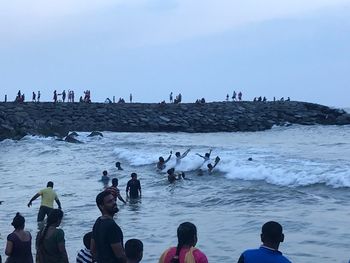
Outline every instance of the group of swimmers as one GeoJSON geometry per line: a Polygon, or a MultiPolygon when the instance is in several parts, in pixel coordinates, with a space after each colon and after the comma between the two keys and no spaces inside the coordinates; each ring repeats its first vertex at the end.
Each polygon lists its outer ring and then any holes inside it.
{"type": "MultiPolygon", "coordinates": [[[[182,155],[179,151],[175,153],[176,158],[176,162],[175,167],[173,167],[167,170],[168,179],[170,183],[172,183],[180,179],[186,179],[185,177],[185,173],[182,171],[176,172],[174,169],[180,165],[182,159],[187,156],[191,149],[187,149],[182,155]]],[[[215,158],[213,163],[210,162],[210,157],[212,152],[212,148],[208,152],[203,155],[196,153],[196,155],[200,157],[204,160],[202,164],[198,167],[197,172],[198,170],[198,175],[203,175],[203,166],[207,165],[206,166],[208,173],[212,173],[213,169],[216,167],[220,160],[219,155],[215,158]]],[[[170,153],[167,159],[166,160],[161,156],[160,156],[156,166],[158,171],[162,171],[166,169],[166,163],[169,162],[172,156],[172,151],[170,151],[170,153]]]]}

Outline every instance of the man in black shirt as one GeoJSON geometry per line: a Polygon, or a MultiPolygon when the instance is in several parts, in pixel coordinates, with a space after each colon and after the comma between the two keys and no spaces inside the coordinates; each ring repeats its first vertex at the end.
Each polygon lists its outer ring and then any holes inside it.
{"type": "Polygon", "coordinates": [[[96,198],[96,203],[102,214],[96,221],[93,227],[91,243],[91,252],[93,257],[97,262],[110,263],[126,263],[126,258],[123,243],[123,234],[121,229],[115,222],[113,218],[114,214],[118,212],[115,198],[109,191],[105,191],[98,194],[96,198]]]}
{"type": "Polygon", "coordinates": [[[126,195],[129,196],[131,197],[129,198],[137,198],[141,197],[141,186],[140,182],[137,178],[137,174],[136,173],[132,173],[131,176],[132,179],[128,181],[126,189],[126,195]]]}

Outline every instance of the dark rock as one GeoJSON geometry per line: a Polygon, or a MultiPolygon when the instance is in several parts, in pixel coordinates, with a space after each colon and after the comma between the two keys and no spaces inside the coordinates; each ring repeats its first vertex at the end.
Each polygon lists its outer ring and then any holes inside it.
{"type": "Polygon", "coordinates": [[[63,140],[70,143],[82,143],[82,142],[76,139],[74,135],[70,134],[63,140]]]}

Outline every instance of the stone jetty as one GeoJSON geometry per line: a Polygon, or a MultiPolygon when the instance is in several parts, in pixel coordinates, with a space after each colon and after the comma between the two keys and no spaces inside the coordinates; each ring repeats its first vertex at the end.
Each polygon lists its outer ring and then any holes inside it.
{"type": "Polygon", "coordinates": [[[350,124],[350,115],[344,111],[312,103],[291,101],[277,102],[251,102],[244,101],[238,102],[187,103],[173,104],[141,103],[118,103],[114,104],[96,103],[51,103],[47,102],[41,103],[0,103],[0,140],[9,139],[19,139],[26,135],[56,136],[63,137],[67,135],[69,131],[100,131],[133,132],[216,132],[259,131],[269,129],[275,125],[286,125],[293,124],[312,125],[316,124],[329,125],[345,125],[350,124]]]}

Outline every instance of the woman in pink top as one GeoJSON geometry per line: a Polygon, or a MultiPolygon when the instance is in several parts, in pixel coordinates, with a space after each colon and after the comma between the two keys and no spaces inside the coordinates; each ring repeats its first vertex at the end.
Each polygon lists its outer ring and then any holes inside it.
{"type": "Polygon", "coordinates": [[[198,249],[195,246],[197,242],[197,230],[195,225],[189,222],[185,222],[180,224],[177,230],[178,243],[177,247],[172,247],[166,250],[159,259],[159,263],[208,263],[206,255],[198,249]]]}

